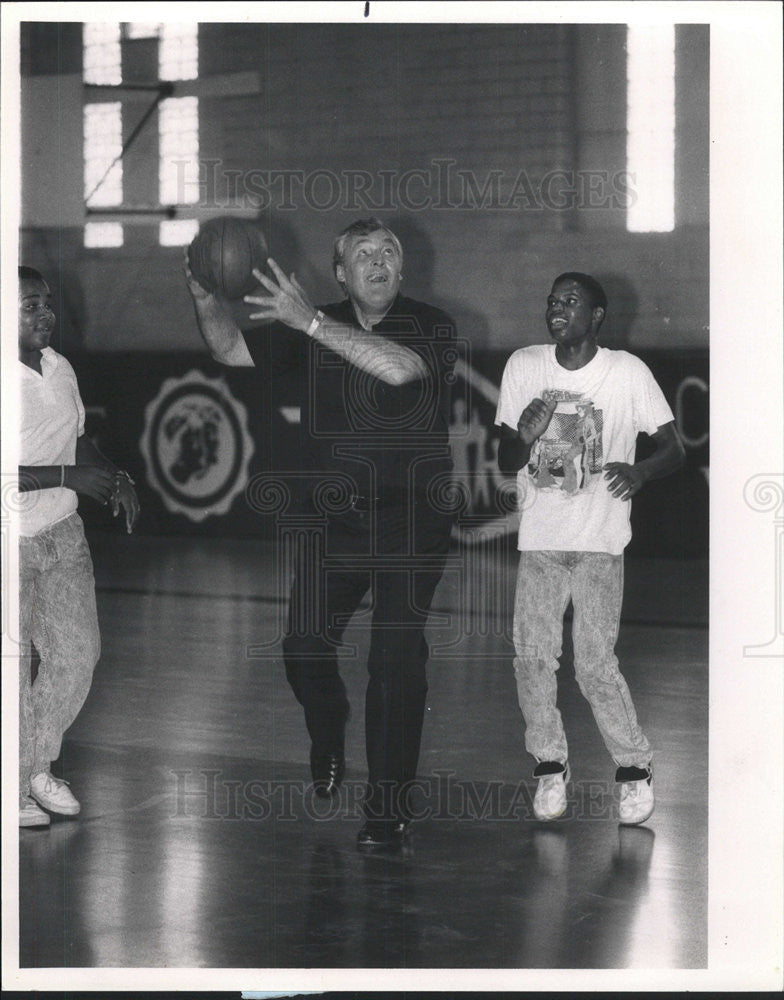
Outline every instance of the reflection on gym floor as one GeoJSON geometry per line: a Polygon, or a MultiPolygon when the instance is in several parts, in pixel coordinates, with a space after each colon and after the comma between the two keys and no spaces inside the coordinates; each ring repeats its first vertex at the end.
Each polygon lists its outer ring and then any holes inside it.
{"type": "Polygon", "coordinates": [[[104,649],[87,704],[68,735],[59,767],[84,805],[78,819],[54,818],[50,829],[20,830],[20,963],[23,968],[515,968],[542,969],[702,968],[707,961],[707,642],[704,564],[653,561],[627,562],[627,594],[618,652],[643,725],[655,747],[656,812],[643,827],[620,827],[615,813],[613,767],[574,679],[568,642],[564,648],[559,702],[570,739],[572,780],[566,817],[548,826],[533,819],[531,761],[524,752],[508,639],[515,560],[494,554],[497,600],[508,603],[490,614],[446,573],[434,603],[429,692],[413,839],[404,851],[363,855],[355,847],[364,774],[363,702],[365,637],[361,616],[348,630],[344,675],[354,709],[347,736],[348,773],[338,801],[325,805],[309,787],[308,748],[301,713],[287,686],[278,647],[249,658],[247,651],[274,636],[280,617],[279,587],[264,543],[213,539],[92,539],[104,649]]]}

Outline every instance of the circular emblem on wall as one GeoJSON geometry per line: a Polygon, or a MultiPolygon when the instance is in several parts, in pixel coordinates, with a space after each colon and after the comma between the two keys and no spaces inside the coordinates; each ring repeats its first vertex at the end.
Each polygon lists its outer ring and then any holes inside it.
{"type": "Polygon", "coordinates": [[[223,379],[209,379],[196,369],[184,375],[164,381],[158,394],[145,408],[145,422],[140,445],[146,464],[149,483],[161,496],[168,510],[198,523],[209,516],[226,514],[238,493],[244,491],[248,478],[248,464],[255,448],[247,428],[247,415],[244,405],[235,399],[223,379]]]}

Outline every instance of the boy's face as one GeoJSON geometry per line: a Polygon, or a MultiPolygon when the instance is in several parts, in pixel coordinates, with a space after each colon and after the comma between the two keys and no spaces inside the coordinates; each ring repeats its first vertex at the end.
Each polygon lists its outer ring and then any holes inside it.
{"type": "Polygon", "coordinates": [[[595,336],[604,314],[600,307],[592,307],[589,294],[579,283],[571,279],[565,279],[554,284],[547,301],[546,320],[551,337],[559,344],[568,344],[580,341],[590,336],[595,336]]]}
{"type": "Polygon", "coordinates": [[[24,279],[19,282],[18,318],[19,342],[19,350],[21,354],[31,354],[39,352],[48,346],[55,324],[55,315],[51,308],[51,297],[49,289],[44,280],[24,279]]]}

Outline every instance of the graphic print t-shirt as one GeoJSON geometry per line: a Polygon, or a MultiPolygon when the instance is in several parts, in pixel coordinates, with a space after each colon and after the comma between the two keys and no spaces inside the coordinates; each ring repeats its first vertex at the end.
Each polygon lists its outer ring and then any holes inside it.
{"type": "Polygon", "coordinates": [[[619,500],[609,492],[602,468],[609,462],[633,463],[638,433],[652,434],[662,425],[674,420],[672,412],[646,364],[627,352],[600,348],[589,364],[575,371],[566,370],[556,361],[554,345],[543,345],[520,349],[511,356],[504,370],[495,424],[516,428],[523,409],[535,398],[557,403],[548,428],[532,447],[529,462],[518,474],[521,514],[518,546],[519,550],[599,551],[620,554],[631,539],[630,502],[619,500]]]}

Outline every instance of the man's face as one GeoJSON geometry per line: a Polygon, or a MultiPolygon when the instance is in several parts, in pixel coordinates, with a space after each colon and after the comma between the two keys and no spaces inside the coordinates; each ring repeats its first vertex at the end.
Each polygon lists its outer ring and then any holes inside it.
{"type": "Polygon", "coordinates": [[[551,337],[559,344],[571,344],[596,334],[604,314],[600,307],[592,308],[589,294],[577,281],[566,279],[554,284],[547,301],[546,320],[551,337]]]}
{"type": "Polygon", "coordinates": [[[391,235],[383,230],[377,230],[367,235],[351,237],[346,243],[342,263],[336,266],[336,277],[345,287],[350,299],[365,312],[384,312],[392,303],[400,284],[402,257],[391,235]]]}
{"type": "Polygon", "coordinates": [[[19,282],[18,315],[19,347],[20,353],[29,354],[42,350],[48,346],[55,324],[55,315],[51,308],[51,297],[49,289],[45,282],[38,280],[24,279],[19,282]]]}

